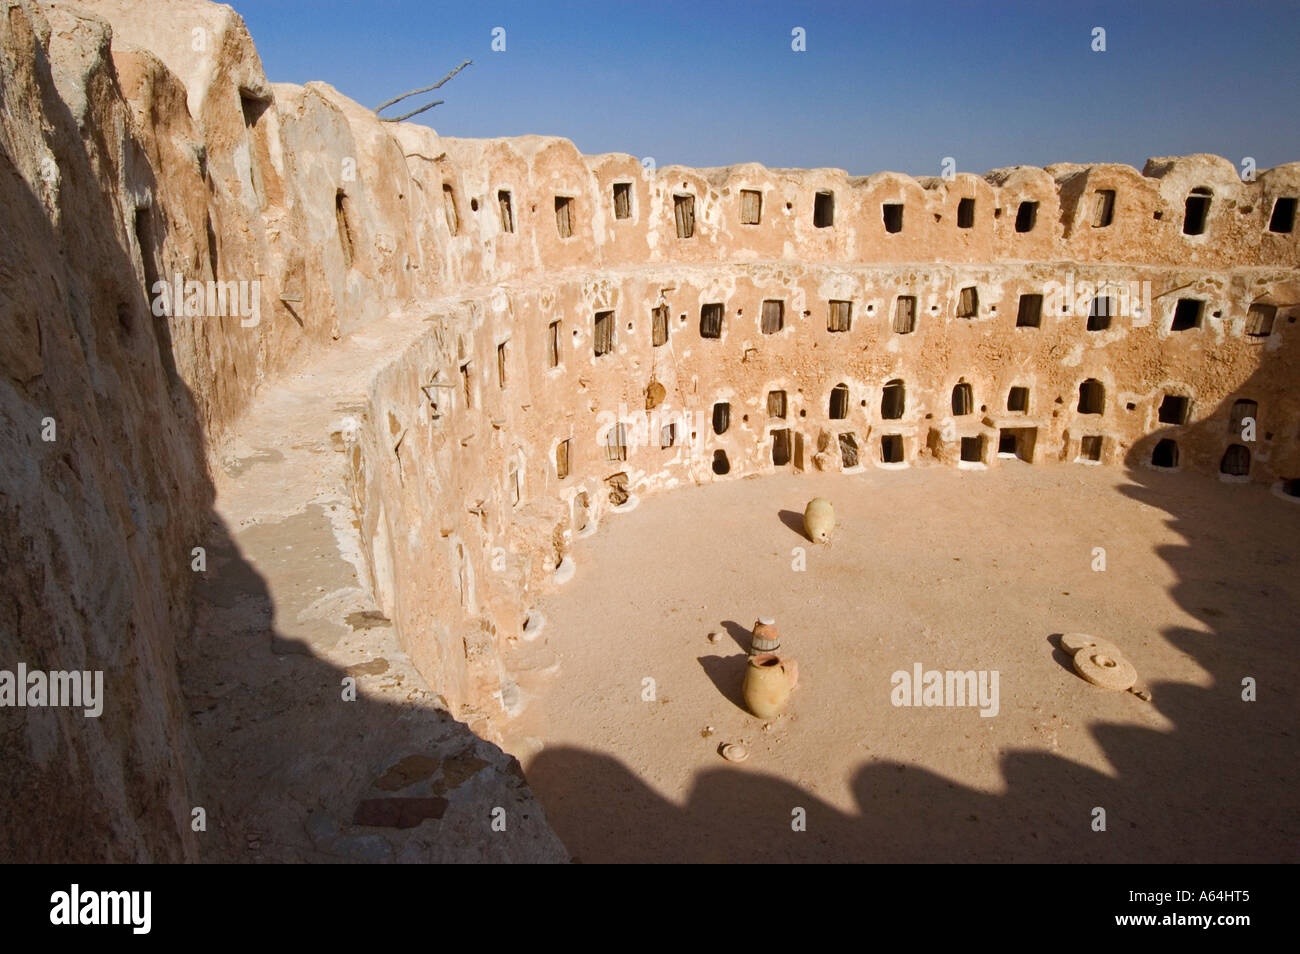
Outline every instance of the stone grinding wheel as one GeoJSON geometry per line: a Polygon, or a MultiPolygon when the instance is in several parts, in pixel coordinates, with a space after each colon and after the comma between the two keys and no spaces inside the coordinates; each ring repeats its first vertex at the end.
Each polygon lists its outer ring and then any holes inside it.
{"type": "Polygon", "coordinates": [[[1079,650],[1090,647],[1112,656],[1123,656],[1122,652],[1116,644],[1102,638],[1080,633],[1068,633],[1061,636],[1061,645],[1064,650],[1072,655],[1076,654],[1079,650]]]}
{"type": "Polygon", "coordinates": [[[1093,647],[1085,647],[1074,654],[1074,667],[1077,673],[1094,685],[1108,690],[1121,691],[1129,690],[1136,682],[1137,676],[1135,668],[1121,655],[1116,654],[1112,655],[1093,647]]]}

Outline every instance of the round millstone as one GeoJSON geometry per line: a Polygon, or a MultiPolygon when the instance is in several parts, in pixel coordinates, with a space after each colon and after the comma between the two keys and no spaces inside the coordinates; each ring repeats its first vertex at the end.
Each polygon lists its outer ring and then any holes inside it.
{"type": "Polygon", "coordinates": [[[1105,639],[1081,633],[1068,633],[1061,636],[1061,645],[1064,650],[1072,655],[1076,654],[1080,649],[1091,647],[1113,656],[1122,656],[1122,652],[1117,645],[1105,639]]]}
{"type": "Polygon", "coordinates": [[[1076,652],[1074,656],[1074,669],[1085,679],[1094,685],[1109,690],[1126,691],[1136,683],[1137,675],[1135,668],[1121,655],[1108,653],[1093,647],[1087,647],[1076,652]]]}

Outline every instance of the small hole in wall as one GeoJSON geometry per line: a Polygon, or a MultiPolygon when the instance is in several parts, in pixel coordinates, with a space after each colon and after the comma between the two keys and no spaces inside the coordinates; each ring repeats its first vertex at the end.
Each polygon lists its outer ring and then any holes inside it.
{"type": "Polygon", "coordinates": [[[129,338],[133,328],[133,322],[132,311],[129,305],[120,302],[117,308],[117,317],[120,333],[123,338],[129,338]]]}
{"type": "Polygon", "coordinates": [[[472,198],[470,203],[471,211],[477,212],[479,207],[477,198],[472,198]]]}
{"type": "Polygon", "coordinates": [[[1153,215],[1154,220],[1162,220],[1164,214],[1160,211],[1155,211],[1153,215]]]}
{"type": "Polygon", "coordinates": [[[806,410],[800,410],[799,416],[802,417],[800,418],[806,417],[806,410]]]}
{"type": "Polygon", "coordinates": [[[1131,411],[1136,409],[1136,404],[1132,402],[1128,402],[1125,409],[1131,411]]]}
{"type": "Polygon", "coordinates": [[[793,206],[791,202],[787,202],[785,207],[787,210],[791,210],[793,206]]]}
{"type": "Polygon", "coordinates": [[[747,423],[749,419],[749,415],[742,415],[742,421],[743,423],[747,423]]]}

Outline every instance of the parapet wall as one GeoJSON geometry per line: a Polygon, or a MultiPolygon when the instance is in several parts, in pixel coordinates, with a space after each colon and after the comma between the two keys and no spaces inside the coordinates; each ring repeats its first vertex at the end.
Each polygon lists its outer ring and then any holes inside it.
{"type": "MultiPolygon", "coordinates": [[[[258,388],[379,317],[403,311],[429,330],[375,371],[367,407],[339,410],[339,434],[375,593],[423,675],[480,734],[494,736],[517,701],[505,653],[579,534],[646,493],[786,468],[853,469],[938,464],[993,469],[1012,462],[1129,465],[1144,461],[1269,482],[1300,478],[1300,404],[1294,392],[1294,321],[1300,313],[1300,238],[1294,222],[1300,163],[1276,167],[1245,183],[1227,160],[1206,155],[1150,160],[1143,172],[1121,165],[1021,167],[946,179],[814,170],[646,168],[631,155],[584,156],[562,138],[453,139],[412,124],[387,124],[325,84],[269,84],[243,23],[228,7],[183,0],[158,19],[147,5],[105,0],[47,8],[8,0],[3,87],[66,119],[42,130],[6,115],[4,159],[41,228],[57,233],[98,201],[104,209],[65,270],[73,284],[94,273],[106,298],[95,341],[119,323],[149,345],[95,394],[120,405],[123,433],[99,430],[92,458],[135,481],[170,467],[140,498],[170,514],[166,526],[142,524],[134,510],[108,516],[47,498],[24,519],[102,521],[166,568],[133,597],[139,605],[183,606],[188,599],[183,560],[211,497],[199,463],[214,467],[258,388]],[[157,282],[256,283],[254,314],[157,313],[157,282]],[[128,454],[155,425],[182,435],[147,459],[128,454]],[[94,246],[109,263],[92,273],[83,249],[94,246]]],[[[6,351],[7,428],[28,435],[54,398],[23,390],[33,376],[63,374],[76,362],[36,346],[6,351]]],[[[133,632],[164,668],[182,615],[133,632]]],[[[84,314],[80,300],[62,288],[33,288],[21,307],[84,314]]],[[[90,640],[85,614],[59,608],[51,624],[90,640]]],[[[183,783],[157,781],[178,823],[183,825],[183,783]]],[[[79,359],[94,372],[118,360],[97,352],[79,359]]],[[[159,723],[179,738],[184,722],[174,711],[159,723]]],[[[173,855],[154,844],[137,856],[173,855]]]]}

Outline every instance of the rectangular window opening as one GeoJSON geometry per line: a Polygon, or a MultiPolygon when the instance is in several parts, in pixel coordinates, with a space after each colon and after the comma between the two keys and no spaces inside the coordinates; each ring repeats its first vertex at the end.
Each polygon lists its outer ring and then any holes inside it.
{"type": "Polygon", "coordinates": [[[443,197],[444,215],[450,235],[454,236],[458,234],[459,219],[455,199],[454,191],[451,185],[443,184],[443,197]]]}
{"type": "Polygon", "coordinates": [[[1268,228],[1271,233],[1288,234],[1293,231],[1296,216],[1297,204],[1297,197],[1281,197],[1275,200],[1268,228]]]}
{"type": "Polygon", "coordinates": [[[840,434],[838,438],[843,468],[848,469],[859,465],[859,454],[855,436],[852,432],[840,434]]]}
{"type": "Polygon", "coordinates": [[[570,440],[566,439],[559,442],[556,446],[555,454],[556,470],[558,479],[565,479],[569,476],[570,470],[570,449],[571,445],[570,440]]]}
{"type": "Polygon", "coordinates": [[[978,293],[976,286],[967,286],[960,290],[957,314],[958,318],[977,318],[979,310],[978,293]]]}
{"type": "Polygon", "coordinates": [[[468,409],[473,408],[472,397],[471,370],[470,363],[464,363],[460,368],[466,407],[468,409]]]}
{"type": "Polygon", "coordinates": [[[1245,327],[1245,334],[1250,337],[1263,338],[1268,337],[1272,332],[1277,312],[1277,306],[1263,303],[1257,303],[1251,305],[1248,311],[1245,327]]]}
{"type": "Polygon", "coordinates": [[[1028,233],[1034,229],[1039,203],[1035,201],[1023,201],[1018,205],[1015,227],[1016,233],[1028,233]]]}
{"type": "Polygon", "coordinates": [[[851,327],[851,321],[852,305],[850,301],[833,300],[829,301],[828,325],[828,332],[848,332],[851,327]]]}
{"type": "Polygon", "coordinates": [[[730,421],[730,404],[726,402],[718,402],[713,406],[712,417],[712,426],[715,433],[719,435],[723,434],[728,430],[730,421]]]}
{"type": "Polygon", "coordinates": [[[498,372],[499,388],[505,389],[507,381],[507,346],[508,342],[500,342],[497,347],[497,366],[498,372]]]}
{"type": "Polygon", "coordinates": [[[887,383],[882,391],[881,410],[882,418],[888,420],[902,419],[905,409],[905,384],[900,380],[896,379],[887,383]]]}
{"type": "Polygon", "coordinates": [[[787,396],[785,390],[776,390],[768,392],[766,404],[767,406],[767,414],[769,418],[775,418],[784,419],[787,414],[787,396]]]}
{"type": "Polygon", "coordinates": [[[762,304],[761,319],[761,333],[766,334],[773,334],[782,330],[783,326],[784,303],[780,300],[764,300],[762,304]]]}
{"type": "Polygon", "coordinates": [[[722,332],[724,308],[722,303],[708,303],[701,306],[700,329],[701,338],[720,339],[722,332]]]}
{"type": "Polygon", "coordinates": [[[897,299],[893,321],[893,331],[897,334],[909,334],[915,331],[916,323],[917,299],[913,296],[901,296],[897,299]]]}
{"type": "Polygon", "coordinates": [[[1180,425],[1186,424],[1189,418],[1190,404],[1190,398],[1184,396],[1165,394],[1158,410],[1158,421],[1165,424],[1180,425]]]}
{"type": "Polygon", "coordinates": [[[1008,412],[1021,413],[1028,413],[1029,407],[1029,388],[1021,386],[1011,387],[1008,393],[1007,408],[1008,412]]]}
{"type": "Polygon", "coordinates": [[[954,416],[963,416],[971,414],[974,408],[973,389],[969,383],[959,382],[953,389],[951,401],[951,408],[954,416]]]}
{"type": "Polygon", "coordinates": [[[982,435],[970,437],[962,437],[960,443],[960,459],[965,462],[979,463],[984,461],[984,439],[982,435]]]}
{"type": "Polygon", "coordinates": [[[669,335],[669,322],[670,312],[667,305],[659,305],[652,310],[652,347],[660,347],[667,343],[669,335]]]}
{"type": "Polygon", "coordinates": [[[507,190],[498,190],[498,203],[500,216],[501,230],[504,232],[511,233],[515,232],[511,193],[507,190]]]}
{"type": "Polygon", "coordinates": [[[1086,327],[1087,331],[1099,331],[1106,330],[1110,327],[1111,317],[1115,310],[1114,301],[1108,296],[1095,296],[1091,302],[1086,327]]]}
{"type": "Polygon", "coordinates": [[[1178,447],[1177,442],[1171,439],[1166,438],[1158,441],[1153,449],[1151,464],[1156,467],[1167,468],[1175,468],[1178,463],[1178,447]]]}
{"type": "Polygon", "coordinates": [[[845,419],[848,415],[850,396],[848,385],[842,383],[836,385],[831,392],[828,410],[828,416],[832,419],[845,419]]]}
{"type": "Polygon", "coordinates": [[[661,449],[666,449],[674,446],[677,441],[677,426],[676,422],[672,422],[661,427],[661,449]]]}
{"type": "Polygon", "coordinates": [[[975,199],[967,197],[961,199],[958,206],[957,221],[958,228],[963,229],[973,229],[975,213],[975,199]]]}
{"type": "Polygon", "coordinates": [[[1102,453],[1103,437],[1099,435],[1090,435],[1081,437],[1080,452],[1080,459],[1090,461],[1100,461],[1102,453]]]}
{"type": "Polygon", "coordinates": [[[554,368],[558,366],[560,362],[560,321],[554,321],[549,324],[548,329],[547,351],[548,359],[548,367],[554,368]]]}
{"type": "Polygon", "coordinates": [[[1038,328],[1041,324],[1043,294],[1022,294],[1019,298],[1016,326],[1038,328]]]}
{"type": "Polygon", "coordinates": [[[1204,306],[1204,302],[1198,299],[1184,298],[1177,301],[1171,325],[1171,331],[1181,331],[1190,330],[1200,326],[1204,306]]]}
{"type": "Polygon", "coordinates": [[[1208,189],[1202,188],[1192,189],[1185,203],[1185,213],[1182,232],[1188,235],[1199,235],[1204,233],[1207,223],[1211,200],[1211,195],[1208,189]]]}
{"type": "Polygon", "coordinates": [[[1245,427],[1245,419],[1257,420],[1258,410],[1258,402],[1248,399],[1239,399],[1234,402],[1231,411],[1228,433],[1240,435],[1245,427]]]}
{"type": "Polygon", "coordinates": [[[883,203],[882,208],[882,216],[886,231],[892,234],[901,232],[903,228],[903,219],[904,205],[900,203],[883,203]]]}
{"type": "Polygon", "coordinates": [[[693,237],[695,225],[694,196],[690,194],[675,194],[673,198],[674,202],[674,210],[677,238],[684,239],[693,237]]]}
{"type": "Polygon", "coordinates": [[[784,466],[790,463],[792,456],[792,449],[791,432],[789,428],[780,428],[772,430],[772,461],[775,466],[784,466]]]}
{"type": "Polygon", "coordinates": [[[613,311],[603,311],[595,314],[594,319],[594,353],[597,358],[614,351],[616,336],[616,329],[613,311]]]}
{"type": "Polygon", "coordinates": [[[814,201],[814,226],[818,228],[825,228],[832,227],[834,223],[834,197],[832,192],[826,191],[820,191],[815,194],[814,201]]]}
{"type": "Polygon", "coordinates": [[[626,426],[620,422],[611,428],[606,439],[606,455],[608,461],[627,461],[627,449],[626,426]]]}
{"type": "Polygon", "coordinates": [[[902,435],[892,434],[894,435],[881,435],[881,459],[883,463],[902,463],[904,459],[904,445],[902,435]]]}
{"type": "Polygon", "coordinates": [[[631,218],[631,201],[632,187],[631,183],[614,183],[613,188],[614,211],[616,219],[626,219],[631,218]]]}
{"type": "Polygon", "coordinates": [[[557,231],[560,238],[565,239],[572,237],[572,213],[574,200],[572,197],[556,196],[554,201],[557,231]]]}
{"type": "Polygon", "coordinates": [[[1101,228],[1110,226],[1113,221],[1114,206],[1116,194],[1115,190],[1097,190],[1092,227],[1101,228]]]}
{"type": "Polygon", "coordinates": [[[761,220],[762,196],[761,192],[756,190],[741,190],[740,196],[741,206],[741,225],[759,225],[761,220]]]}

